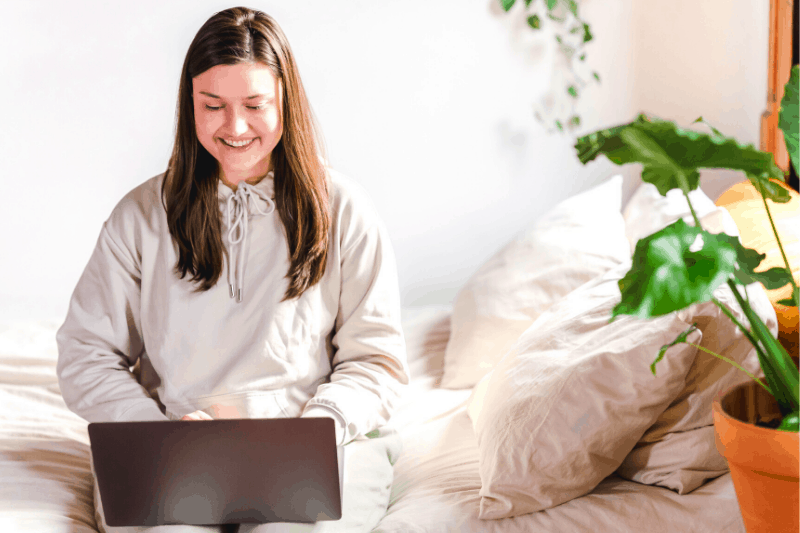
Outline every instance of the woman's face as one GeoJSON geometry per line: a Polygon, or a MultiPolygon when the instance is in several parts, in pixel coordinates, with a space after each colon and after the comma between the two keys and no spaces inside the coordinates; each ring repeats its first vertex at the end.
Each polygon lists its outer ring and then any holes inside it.
{"type": "Polygon", "coordinates": [[[261,63],[241,63],[233,65],[218,65],[193,78],[193,97],[196,131],[199,142],[219,163],[223,181],[235,189],[238,182],[248,180],[252,183],[266,174],[270,169],[270,154],[281,138],[282,130],[282,108],[280,83],[267,66],[261,63]],[[232,146],[228,143],[234,143],[241,146],[232,146]]]}

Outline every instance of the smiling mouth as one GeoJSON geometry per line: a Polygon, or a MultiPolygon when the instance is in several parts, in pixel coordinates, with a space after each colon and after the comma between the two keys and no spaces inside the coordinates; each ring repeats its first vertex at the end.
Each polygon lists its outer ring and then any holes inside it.
{"type": "Polygon", "coordinates": [[[256,138],[251,139],[244,141],[240,141],[236,142],[230,141],[220,138],[221,142],[225,145],[232,148],[244,148],[250,146],[254,142],[256,138]]]}

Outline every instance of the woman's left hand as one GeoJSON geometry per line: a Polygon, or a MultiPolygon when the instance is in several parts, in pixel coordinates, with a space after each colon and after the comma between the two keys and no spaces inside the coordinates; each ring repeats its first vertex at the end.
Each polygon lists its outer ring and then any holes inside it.
{"type": "Polygon", "coordinates": [[[200,410],[193,412],[188,414],[182,417],[181,420],[213,420],[215,419],[205,412],[200,410]]]}

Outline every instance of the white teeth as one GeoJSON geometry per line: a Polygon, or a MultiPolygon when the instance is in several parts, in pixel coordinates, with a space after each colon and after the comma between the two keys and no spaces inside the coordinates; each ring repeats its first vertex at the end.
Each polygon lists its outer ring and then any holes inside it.
{"type": "Polygon", "coordinates": [[[228,141],[224,139],[222,139],[223,142],[228,145],[234,147],[241,147],[251,143],[254,139],[243,141],[238,142],[228,141]]]}

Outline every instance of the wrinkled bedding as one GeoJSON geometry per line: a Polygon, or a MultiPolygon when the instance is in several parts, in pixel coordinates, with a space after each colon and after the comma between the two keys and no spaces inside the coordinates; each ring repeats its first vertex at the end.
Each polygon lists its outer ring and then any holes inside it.
{"type": "MultiPolygon", "coordinates": [[[[403,309],[412,382],[388,430],[396,430],[402,436],[403,450],[394,467],[395,474],[388,511],[374,532],[535,532],[626,531],[744,532],[729,473],[716,479],[683,497],[667,489],[637,484],[611,475],[591,493],[549,510],[508,519],[484,521],[477,518],[479,498],[478,447],[465,407],[471,390],[445,390],[439,388],[449,327],[449,306],[403,309]]],[[[61,323],[56,319],[33,322],[0,324],[0,513],[0,531],[53,532],[96,532],[86,422],[67,409],[59,393],[55,370],[57,355],[54,334],[61,323]]]]}
{"type": "Polygon", "coordinates": [[[398,532],[520,533],[553,532],[744,532],[730,474],[726,474],[685,495],[680,495],[668,489],[631,482],[614,475],[605,480],[589,494],[545,511],[499,520],[482,520],[478,518],[480,482],[478,467],[478,444],[466,411],[470,390],[447,390],[438,388],[442,373],[445,349],[449,333],[449,306],[404,310],[404,320],[412,382],[403,404],[392,422],[403,437],[403,452],[395,465],[395,475],[390,504],[386,515],[375,530],[383,533],[398,532]]]}

